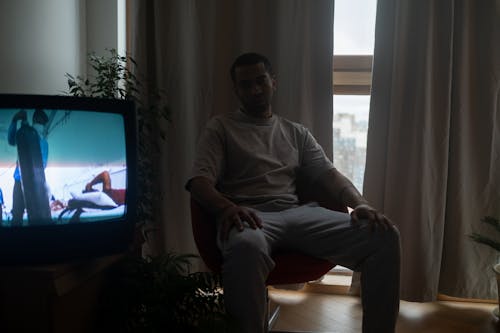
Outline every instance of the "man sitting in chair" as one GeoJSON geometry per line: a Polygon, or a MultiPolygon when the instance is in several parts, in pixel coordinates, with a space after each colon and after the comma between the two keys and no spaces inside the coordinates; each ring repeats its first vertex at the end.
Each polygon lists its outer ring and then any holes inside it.
{"type": "Polygon", "coordinates": [[[217,116],[210,120],[200,140],[192,174],[186,185],[194,199],[217,217],[218,241],[224,260],[222,271],[226,310],[240,323],[242,332],[260,333],[265,331],[266,305],[266,279],[274,264],[271,258],[273,251],[289,249],[327,260],[361,273],[361,281],[363,316],[363,332],[394,333],[399,306],[400,245],[399,232],[389,219],[372,207],[368,203],[348,179],[336,170],[310,132],[303,126],[280,117],[272,111],[271,100],[276,88],[276,80],[270,63],[266,57],[252,52],[237,57],[230,70],[235,92],[242,106],[233,113],[217,116]],[[350,215],[325,209],[314,203],[300,205],[296,191],[296,181],[299,173],[305,175],[311,187],[323,187],[331,197],[353,209],[350,215]]]}

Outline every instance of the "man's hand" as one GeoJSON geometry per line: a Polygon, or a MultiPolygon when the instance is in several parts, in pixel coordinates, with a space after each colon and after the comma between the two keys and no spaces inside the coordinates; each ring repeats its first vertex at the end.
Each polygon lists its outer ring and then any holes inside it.
{"type": "Polygon", "coordinates": [[[379,226],[380,226],[387,230],[393,225],[392,223],[386,216],[367,204],[361,204],[357,205],[351,213],[351,217],[353,222],[357,222],[361,219],[368,219],[372,224],[372,230],[379,226]]]}
{"type": "Polygon", "coordinates": [[[245,222],[253,229],[262,228],[262,222],[260,218],[251,210],[245,207],[239,206],[230,206],[225,209],[217,216],[217,220],[221,221],[220,234],[221,240],[224,241],[228,239],[231,228],[234,227],[240,232],[244,230],[244,226],[243,223],[245,222]]]}
{"type": "Polygon", "coordinates": [[[14,115],[12,120],[14,121],[21,120],[26,121],[27,119],[27,115],[25,110],[21,110],[14,115]]]}
{"type": "Polygon", "coordinates": [[[84,190],[84,193],[91,192],[93,192],[92,184],[91,183],[87,183],[84,190]]]}

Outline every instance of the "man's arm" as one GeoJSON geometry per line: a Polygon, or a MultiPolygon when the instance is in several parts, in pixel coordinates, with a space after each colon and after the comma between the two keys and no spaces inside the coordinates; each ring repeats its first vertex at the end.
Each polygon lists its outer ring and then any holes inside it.
{"type": "Polygon", "coordinates": [[[366,200],[355,187],[351,181],[337,170],[334,168],[325,172],[319,177],[315,183],[322,188],[325,193],[330,197],[335,198],[336,201],[346,206],[353,208],[362,204],[367,204],[366,200]]]}
{"type": "Polygon", "coordinates": [[[236,205],[221,194],[217,191],[212,181],[205,177],[199,176],[190,180],[187,186],[187,190],[191,193],[192,197],[203,206],[206,210],[215,215],[217,215],[226,209],[236,205]]]}
{"type": "Polygon", "coordinates": [[[102,190],[104,191],[111,190],[111,179],[108,171],[105,170],[100,173],[93,178],[90,182],[86,184],[85,189],[86,192],[90,192],[93,191],[93,186],[102,183],[102,190]]]}
{"type": "Polygon", "coordinates": [[[187,190],[191,192],[192,197],[211,213],[215,215],[217,219],[222,223],[220,236],[222,240],[227,240],[231,227],[235,227],[240,231],[244,230],[243,222],[247,222],[252,229],[262,228],[262,223],[259,217],[251,210],[245,207],[239,206],[223,196],[215,187],[212,181],[204,177],[198,176],[190,180],[187,186],[187,190]]]}
{"type": "Polygon", "coordinates": [[[16,144],[17,120],[22,120],[20,121],[25,122],[27,118],[26,111],[24,110],[20,110],[22,111],[17,112],[13,117],[10,125],[8,129],[8,141],[9,145],[15,146],[16,144]]]}
{"type": "Polygon", "coordinates": [[[322,174],[313,185],[320,186],[328,196],[335,198],[338,202],[352,208],[351,216],[353,221],[356,222],[360,219],[368,219],[376,224],[385,227],[392,225],[391,221],[384,215],[371,206],[365,198],[361,194],[347,177],[340,173],[337,169],[333,168],[322,174]]]}

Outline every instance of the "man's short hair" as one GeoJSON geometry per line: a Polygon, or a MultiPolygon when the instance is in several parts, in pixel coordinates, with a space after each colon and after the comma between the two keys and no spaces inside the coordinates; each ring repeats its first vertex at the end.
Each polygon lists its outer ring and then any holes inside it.
{"type": "Polygon", "coordinates": [[[45,112],[41,109],[36,109],[33,115],[32,121],[33,121],[34,125],[35,123],[45,125],[48,121],[49,120],[48,117],[45,112]]]}
{"type": "Polygon", "coordinates": [[[272,76],[274,75],[273,69],[271,64],[267,57],[257,53],[252,52],[250,53],[245,53],[237,57],[231,67],[230,72],[233,83],[236,83],[235,71],[237,67],[250,65],[254,65],[259,63],[263,63],[267,72],[272,76]]]}

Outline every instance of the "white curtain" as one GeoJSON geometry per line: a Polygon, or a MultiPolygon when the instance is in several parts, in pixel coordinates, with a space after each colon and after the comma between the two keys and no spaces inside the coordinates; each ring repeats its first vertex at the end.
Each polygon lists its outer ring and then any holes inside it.
{"type": "Polygon", "coordinates": [[[157,185],[163,189],[161,205],[158,209],[162,243],[161,250],[196,253],[191,231],[188,194],[183,188],[193,160],[197,137],[208,119],[215,114],[229,112],[237,107],[228,71],[234,59],[243,52],[254,51],[268,56],[277,74],[278,86],[273,111],[292,120],[301,122],[313,132],[330,156],[332,152],[332,80],[333,0],[302,1],[298,0],[174,0],[140,1],[129,1],[129,10],[132,54],[149,79],[167,92],[172,118],[167,130],[167,139],[162,148],[162,158],[158,161],[160,172],[157,185]]]}
{"type": "Polygon", "coordinates": [[[416,301],[434,301],[438,293],[461,297],[496,298],[496,283],[491,268],[498,258],[493,251],[468,239],[467,235],[475,230],[491,234],[491,229],[481,225],[480,219],[486,215],[500,216],[500,0],[426,0],[416,1],[394,0],[378,0],[373,81],[364,191],[365,196],[398,224],[402,237],[402,299],[416,301]]]}

